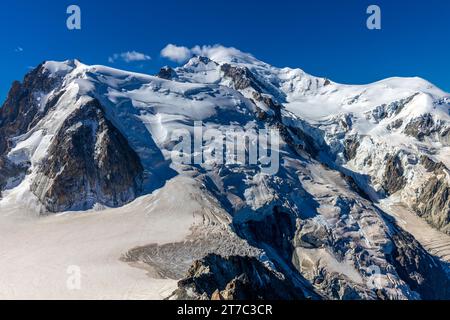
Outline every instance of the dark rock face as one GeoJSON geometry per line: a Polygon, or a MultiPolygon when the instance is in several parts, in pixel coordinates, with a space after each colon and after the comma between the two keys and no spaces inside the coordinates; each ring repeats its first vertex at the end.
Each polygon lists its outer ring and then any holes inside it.
{"type": "Polygon", "coordinates": [[[431,114],[427,113],[429,114],[425,114],[418,118],[413,120],[406,125],[404,132],[406,135],[414,137],[419,140],[423,142],[424,138],[429,136],[432,134],[437,132],[439,128],[435,127],[437,126],[431,114]]]}
{"type": "Polygon", "coordinates": [[[388,156],[383,181],[383,187],[386,192],[391,195],[404,188],[406,184],[406,180],[403,175],[404,173],[404,169],[400,159],[397,154],[394,156],[388,156]]]}
{"type": "Polygon", "coordinates": [[[398,229],[392,237],[394,245],[394,249],[390,256],[393,264],[398,274],[408,285],[411,289],[420,294],[421,298],[427,300],[445,300],[450,299],[450,280],[438,259],[431,256],[426,251],[411,235],[397,228],[398,229]]]}
{"type": "Polygon", "coordinates": [[[404,134],[415,138],[419,140],[419,141],[423,141],[428,138],[434,141],[438,141],[447,146],[450,145],[450,128],[448,124],[444,121],[440,120],[435,120],[432,115],[432,114],[428,113],[412,120],[406,125],[404,130],[404,134]]]}
{"type": "Polygon", "coordinates": [[[164,66],[166,67],[161,68],[158,74],[156,75],[160,78],[168,80],[171,80],[177,77],[175,70],[168,66],[164,66]]]}
{"type": "Polygon", "coordinates": [[[438,163],[432,160],[432,159],[425,155],[422,155],[420,159],[421,164],[426,168],[428,172],[433,172],[437,174],[442,173],[445,168],[446,170],[446,167],[444,163],[440,162],[438,163]]]}
{"type": "Polygon", "coordinates": [[[403,121],[402,119],[398,119],[394,121],[387,126],[388,131],[389,130],[393,130],[398,129],[403,125],[403,121]]]}
{"type": "Polygon", "coordinates": [[[359,136],[348,137],[344,142],[344,155],[347,161],[348,160],[349,161],[355,158],[357,153],[357,151],[360,146],[360,141],[358,137],[359,136]]]}
{"type": "MultiPolygon", "coordinates": [[[[252,74],[247,68],[243,68],[232,66],[228,64],[221,65],[221,71],[224,72],[225,76],[230,78],[234,81],[234,85],[236,90],[240,90],[245,89],[251,86],[254,87],[259,88],[252,74]]],[[[260,89],[256,91],[261,91],[260,89]]]]}
{"type": "Polygon", "coordinates": [[[429,223],[433,226],[449,234],[450,234],[450,187],[445,178],[439,177],[433,177],[428,180],[421,191],[417,200],[413,207],[415,211],[429,223]]]}
{"type": "Polygon", "coordinates": [[[26,133],[30,129],[41,119],[52,106],[59,97],[56,97],[44,106],[40,106],[37,94],[48,94],[57,86],[60,80],[56,77],[49,77],[47,72],[42,64],[26,75],[22,83],[16,81],[13,83],[5,102],[0,109],[0,155],[4,154],[10,147],[9,138],[26,133]]]}
{"type": "Polygon", "coordinates": [[[225,77],[231,78],[233,80],[234,88],[237,90],[242,90],[250,87],[261,93],[264,92],[269,91],[263,83],[261,83],[249,69],[245,67],[241,67],[233,66],[229,64],[223,64],[221,67],[221,71],[223,72],[225,77]]]}
{"type": "Polygon", "coordinates": [[[341,274],[335,272],[329,273],[322,269],[319,273],[314,283],[315,287],[326,293],[328,299],[339,300],[362,300],[366,299],[375,300],[379,300],[380,298],[362,286],[350,281],[347,277],[341,274]]]}
{"type": "Polygon", "coordinates": [[[265,267],[260,261],[253,257],[233,256],[226,258],[213,254],[211,254],[202,259],[195,262],[188,272],[186,278],[180,281],[174,295],[178,299],[253,300],[297,300],[305,298],[300,289],[296,290],[294,285],[287,280],[281,275],[265,267]],[[188,293],[188,291],[194,292],[194,296],[188,293]]]}
{"type": "Polygon", "coordinates": [[[9,181],[11,179],[25,173],[27,169],[26,167],[19,166],[15,164],[10,162],[8,159],[0,157],[0,199],[2,195],[2,190],[5,188],[9,181]]]}
{"type": "Polygon", "coordinates": [[[347,175],[341,172],[340,175],[347,184],[351,190],[352,190],[358,194],[358,195],[367,200],[371,201],[371,199],[369,195],[361,188],[353,177],[349,175],[347,175]]]}
{"type": "Polygon", "coordinates": [[[256,101],[264,103],[273,113],[273,116],[270,116],[265,113],[261,110],[258,110],[258,114],[257,115],[260,120],[268,120],[271,118],[273,118],[269,120],[275,121],[281,122],[282,121],[281,116],[281,111],[283,108],[283,106],[274,101],[271,97],[264,95],[259,92],[253,92],[253,97],[256,101]]]}
{"type": "Polygon", "coordinates": [[[291,126],[287,126],[280,123],[275,126],[279,131],[282,138],[297,154],[301,155],[302,151],[307,153],[314,158],[318,155],[320,150],[318,146],[316,146],[315,140],[300,128],[291,126]]]}
{"type": "Polygon", "coordinates": [[[249,243],[257,245],[266,244],[276,249],[280,256],[281,256],[287,261],[291,260],[292,254],[294,249],[292,241],[294,237],[296,229],[295,221],[291,213],[286,212],[281,208],[276,207],[272,210],[272,214],[269,214],[258,220],[250,220],[233,224],[239,236],[249,241],[249,243]]]}
{"type": "Polygon", "coordinates": [[[121,206],[139,196],[141,186],[143,169],[137,154],[133,151],[124,137],[106,118],[98,100],[93,100],[84,105],[67,118],[50,146],[48,158],[44,160],[40,166],[39,173],[31,187],[32,191],[51,213],[71,210],[87,210],[97,203],[113,207],[121,206]]]}
{"type": "Polygon", "coordinates": [[[0,198],[2,191],[10,179],[17,177],[26,173],[28,167],[24,165],[19,166],[10,162],[5,156],[12,146],[10,139],[17,136],[24,134],[34,127],[58,101],[61,96],[64,92],[49,99],[46,104],[41,106],[40,95],[44,95],[49,93],[59,85],[60,79],[56,77],[49,77],[48,73],[42,64],[26,75],[22,83],[16,81],[13,83],[6,100],[0,110],[0,198]]]}
{"type": "Polygon", "coordinates": [[[378,124],[382,120],[399,114],[406,106],[408,104],[419,94],[415,93],[407,98],[392,102],[393,103],[380,105],[374,109],[366,114],[367,117],[374,119],[378,124]]]}

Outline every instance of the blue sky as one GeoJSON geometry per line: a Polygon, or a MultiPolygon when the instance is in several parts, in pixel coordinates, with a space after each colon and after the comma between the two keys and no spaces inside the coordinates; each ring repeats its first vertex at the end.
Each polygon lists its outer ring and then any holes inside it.
{"type": "Polygon", "coordinates": [[[3,100],[13,80],[20,80],[29,69],[45,60],[63,60],[77,58],[87,64],[103,64],[146,73],[154,73],[162,66],[171,63],[160,56],[161,49],[169,43],[187,46],[221,44],[225,46],[233,46],[275,66],[298,67],[314,75],[327,77],[337,82],[361,84],[375,81],[392,76],[422,76],[450,93],[450,1],[438,0],[417,1],[395,0],[318,0],[312,1],[276,0],[272,1],[242,0],[172,0],[168,1],[144,0],[110,1],[103,0],[41,1],[22,0],[18,1],[1,1],[0,8],[0,71],[0,99],[3,100]],[[82,31],[69,31],[66,27],[66,9],[71,4],[80,5],[82,12],[82,31]],[[366,10],[369,4],[378,4],[382,11],[382,30],[371,31],[366,28],[366,10]],[[114,54],[129,51],[136,51],[151,56],[152,60],[127,62],[117,58],[113,64],[107,59],[114,54]]]}

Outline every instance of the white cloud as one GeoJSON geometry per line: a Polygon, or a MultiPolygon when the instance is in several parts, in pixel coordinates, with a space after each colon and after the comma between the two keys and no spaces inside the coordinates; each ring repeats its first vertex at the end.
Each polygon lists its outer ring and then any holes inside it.
{"type": "Polygon", "coordinates": [[[191,49],[188,48],[183,46],[177,46],[172,44],[168,44],[161,52],[161,56],[170,60],[180,63],[184,62],[191,58],[193,54],[191,49]]]}
{"type": "Polygon", "coordinates": [[[219,62],[230,62],[253,63],[259,62],[250,54],[242,52],[236,48],[230,47],[224,47],[223,45],[217,44],[212,46],[208,45],[200,46],[197,45],[190,49],[186,47],[169,44],[161,52],[161,56],[169,59],[176,62],[181,63],[186,61],[195,55],[207,57],[214,61],[219,62]]]}
{"type": "Polygon", "coordinates": [[[13,50],[17,53],[23,52],[25,50],[23,48],[19,46],[20,47],[18,47],[13,50]]]}
{"type": "Polygon", "coordinates": [[[128,51],[126,52],[113,54],[112,56],[108,58],[109,63],[113,63],[119,60],[121,60],[127,63],[139,61],[146,61],[151,60],[151,56],[135,51],[128,51]]]}

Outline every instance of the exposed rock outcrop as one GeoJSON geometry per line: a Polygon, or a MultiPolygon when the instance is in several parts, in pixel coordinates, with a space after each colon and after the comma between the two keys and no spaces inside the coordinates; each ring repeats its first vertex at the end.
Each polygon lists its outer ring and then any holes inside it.
{"type": "Polygon", "coordinates": [[[287,126],[283,124],[277,124],[276,127],[279,131],[281,136],[286,143],[296,152],[301,155],[302,151],[308,153],[310,156],[315,157],[319,154],[320,149],[316,144],[313,138],[300,128],[299,127],[287,126]]]}
{"type": "Polygon", "coordinates": [[[378,123],[383,120],[397,115],[419,94],[416,93],[406,98],[391,103],[382,105],[377,107],[371,111],[365,114],[367,117],[373,119],[378,123]]]}
{"type": "Polygon", "coordinates": [[[72,210],[84,210],[92,208],[96,203],[112,207],[120,206],[134,199],[139,195],[141,186],[143,169],[137,154],[133,151],[124,137],[106,118],[101,106],[97,100],[93,100],[79,108],[67,118],[50,146],[48,156],[42,163],[38,174],[31,187],[32,191],[40,200],[49,212],[58,212],[72,210]]]}
{"type": "Polygon", "coordinates": [[[221,67],[221,71],[223,72],[225,77],[231,79],[234,87],[237,90],[241,90],[246,89],[250,87],[260,93],[267,93],[271,91],[265,84],[258,80],[258,79],[248,68],[235,66],[228,64],[223,64],[221,67]]]}
{"type": "Polygon", "coordinates": [[[404,176],[404,169],[401,161],[398,155],[393,156],[391,155],[387,157],[384,174],[383,181],[383,187],[387,194],[391,195],[402,189],[406,184],[406,180],[404,176]]]}
{"type": "Polygon", "coordinates": [[[174,69],[168,66],[164,66],[166,67],[162,67],[157,75],[160,78],[168,80],[171,80],[177,77],[177,75],[174,69]]]}
{"type": "Polygon", "coordinates": [[[353,137],[348,137],[344,142],[344,154],[345,158],[349,161],[355,158],[357,153],[357,151],[360,146],[360,138],[357,136],[351,136],[353,137]]]}
{"type": "Polygon", "coordinates": [[[57,77],[50,77],[49,72],[45,69],[44,64],[42,64],[26,75],[22,83],[16,81],[13,83],[6,100],[0,110],[0,157],[11,147],[9,139],[25,133],[33,127],[47,112],[56,102],[60,96],[53,97],[49,102],[41,101],[44,96],[52,91],[60,83],[61,79],[57,77]]]}
{"type": "Polygon", "coordinates": [[[49,76],[49,72],[43,63],[26,75],[22,83],[17,81],[13,82],[12,86],[2,107],[0,107],[0,198],[4,188],[11,183],[16,183],[27,171],[29,165],[25,163],[20,165],[15,164],[6,158],[6,154],[13,146],[12,138],[19,136],[26,133],[37,124],[58,101],[64,91],[52,96],[51,92],[61,84],[61,78],[54,76],[49,76]],[[49,95],[48,99],[44,98],[49,95]]]}
{"type": "Polygon", "coordinates": [[[436,162],[429,157],[425,155],[422,155],[420,159],[421,164],[425,167],[428,172],[433,172],[436,174],[441,174],[446,167],[444,163],[440,162],[436,162]]]}
{"type": "Polygon", "coordinates": [[[409,136],[416,138],[420,141],[424,141],[426,138],[443,143],[445,145],[449,145],[449,138],[450,128],[446,125],[440,120],[435,120],[432,114],[426,113],[412,120],[405,126],[404,133],[409,136]]]}
{"type": "Polygon", "coordinates": [[[251,244],[259,245],[266,244],[276,249],[279,254],[288,261],[290,260],[294,249],[292,242],[296,229],[295,222],[295,218],[292,213],[287,212],[282,208],[278,207],[274,207],[271,214],[265,215],[259,219],[255,220],[251,219],[247,221],[241,221],[234,223],[234,227],[237,231],[238,235],[247,240],[251,244]]]}
{"type": "Polygon", "coordinates": [[[20,166],[13,163],[7,159],[5,158],[1,158],[0,156],[0,199],[2,196],[2,191],[7,185],[15,182],[14,179],[19,180],[20,180],[21,176],[25,174],[27,170],[27,166],[20,166]]]}
{"type": "Polygon", "coordinates": [[[411,289],[420,294],[421,298],[427,300],[445,300],[450,299],[450,280],[438,259],[428,254],[424,248],[409,234],[397,228],[396,232],[392,235],[392,239],[394,246],[393,251],[389,256],[399,275],[408,285],[411,289]]]}
{"type": "MultiPolygon", "coordinates": [[[[281,111],[283,108],[283,106],[273,100],[270,96],[264,95],[257,91],[256,90],[253,94],[253,98],[254,100],[265,104],[269,109],[271,113],[272,114],[268,114],[261,110],[258,110],[258,115],[257,115],[260,120],[269,120],[281,122],[282,121],[281,116],[281,111]]],[[[259,109],[257,106],[256,107],[259,109]]]]}
{"type": "Polygon", "coordinates": [[[444,174],[443,176],[433,176],[426,182],[421,190],[417,199],[413,207],[417,213],[433,226],[449,234],[450,234],[450,187],[444,174]]]}
{"type": "Polygon", "coordinates": [[[416,138],[422,142],[425,136],[429,136],[434,130],[435,123],[433,118],[431,114],[428,113],[418,118],[413,120],[406,125],[404,132],[405,134],[416,138]]]}
{"type": "Polygon", "coordinates": [[[301,290],[299,290],[282,275],[266,267],[256,258],[241,256],[233,256],[226,258],[213,254],[211,254],[202,259],[195,262],[188,272],[187,276],[179,282],[178,288],[174,293],[172,298],[183,300],[183,299],[224,300],[291,300],[306,299],[301,290]]]}

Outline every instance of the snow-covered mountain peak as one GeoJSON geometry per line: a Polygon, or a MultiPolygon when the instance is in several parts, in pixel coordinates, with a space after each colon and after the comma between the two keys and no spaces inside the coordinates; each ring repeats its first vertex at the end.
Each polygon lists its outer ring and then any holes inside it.
{"type": "MultiPolygon", "coordinates": [[[[300,69],[276,68],[236,49],[216,46],[197,48],[198,55],[176,70],[166,66],[155,76],[129,72],[99,65],[87,66],[77,61],[47,62],[26,76],[23,83],[14,85],[0,114],[0,209],[5,210],[18,203],[46,214],[105,208],[118,210],[127,205],[145,215],[145,219],[171,219],[172,204],[167,208],[167,193],[171,194],[170,203],[179,196],[173,189],[174,184],[186,193],[186,209],[189,216],[202,216],[201,232],[187,226],[186,231],[200,248],[179,244],[170,247],[185,260],[204,257],[212,251],[219,251],[226,256],[225,261],[210,257],[194,264],[201,269],[213,270],[236,262],[242,269],[257,270],[259,275],[283,274],[281,288],[290,288],[299,296],[339,299],[403,299],[432,298],[449,294],[445,284],[449,281],[438,259],[427,253],[423,247],[380,209],[380,199],[389,205],[397,203],[422,217],[437,229],[450,233],[448,210],[450,205],[447,160],[450,153],[449,99],[447,94],[420,78],[393,78],[366,85],[345,85],[310,75],[300,69]],[[199,121],[201,130],[224,134],[234,132],[248,138],[250,143],[236,146],[245,152],[258,141],[257,132],[272,129],[280,142],[277,170],[271,174],[264,172],[261,163],[230,162],[208,156],[215,147],[212,140],[201,137],[200,150],[183,149],[183,155],[192,160],[202,154],[200,163],[175,161],[173,155],[178,153],[176,142],[193,137],[199,121]],[[373,270],[378,276],[378,287],[373,287],[373,270]],[[254,260],[248,259],[243,252],[254,255],[254,260]]],[[[173,278],[187,271],[163,256],[156,266],[173,278]]],[[[140,248],[146,258],[153,256],[146,251],[164,254],[158,245],[140,248]]],[[[195,296],[199,287],[180,284],[180,292],[195,296]]],[[[236,279],[218,279],[220,290],[236,279]]],[[[229,268],[239,275],[246,270],[229,268]]],[[[143,257],[130,254],[137,261],[143,257]]],[[[176,218],[169,223],[178,226],[176,218]]]]}
{"type": "Polygon", "coordinates": [[[87,65],[85,65],[78,60],[76,59],[72,59],[74,60],[67,60],[62,62],[54,61],[47,61],[43,63],[43,69],[48,72],[50,76],[56,76],[63,77],[78,68],[87,68],[87,65]]]}
{"type": "Polygon", "coordinates": [[[197,47],[193,49],[193,52],[201,56],[204,56],[220,64],[227,63],[248,65],[255,66],[262,66],[267,64],[257,59],[250,53],[245,53],[235,48],[231,47],[226,47],[219,45],[209,46],[197,47]]]}

